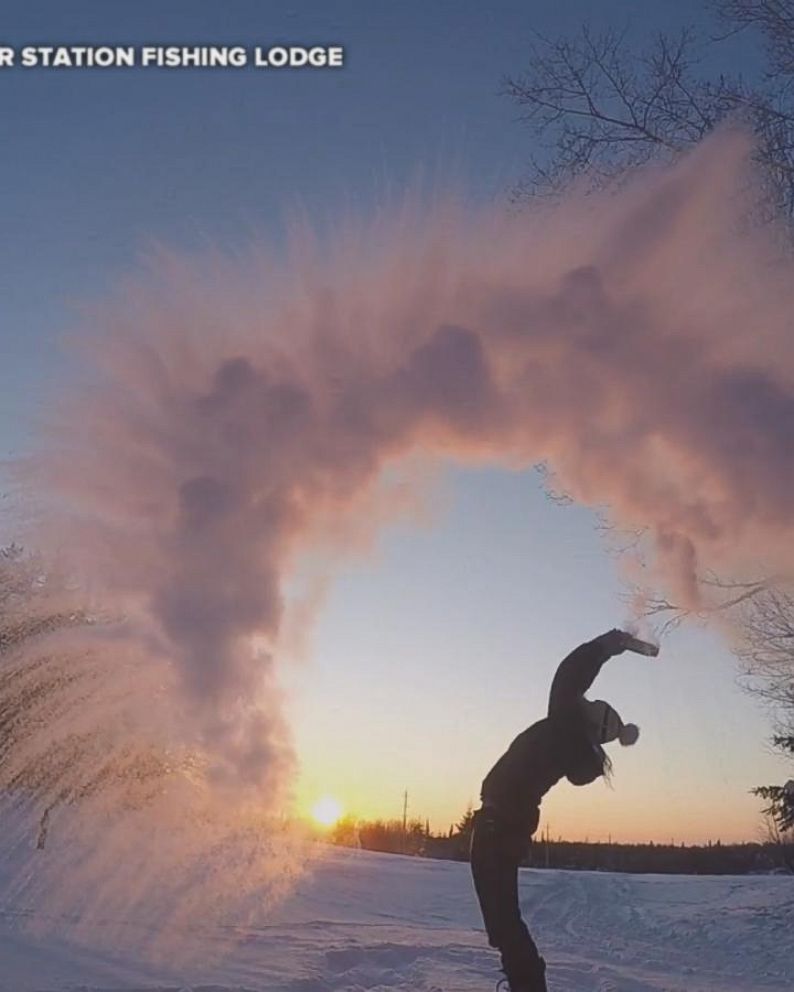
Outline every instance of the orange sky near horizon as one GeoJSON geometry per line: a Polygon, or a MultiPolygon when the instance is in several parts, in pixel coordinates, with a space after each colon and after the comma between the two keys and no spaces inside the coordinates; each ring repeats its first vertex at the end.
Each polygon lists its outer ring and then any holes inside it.
{"type": "MultiPolygon", "coordinates": [[[[545,714],[547,688],[558,663],[576,644],[629,619],[618,561],[605,551],[589,510],[552,505],[528,472],[456,470],[450,474],[441,512],[426,525],[393,526],[370,557],[341,567],[322,606],[300,663],[285,667],[288,713],[301,769],[295,790],[297,810],[306,813],[321,796],[333,795],[351,817],[402,819],[404,790],[408,790],[408,817],[429,820],[433,832],[446,833],[470,805],[478,806],[481,779],[518,733],[545,714]],[[512,526],[511,541],[504,541],[505,520],[512,526]],[[476,511],[478,529],[467,527],[476,511]]],[[[791,771],[769,746],[772,724],[757,699],[738,689],[736,660],[714,631],[687,625],[663,639],[659,659],[626,654],[607,662],[588,695],[612,702],[625,721],[638,723],[642,733],[635,747],[607,746],[614,763],[613,781],[576,789],[563,780],[543,799],[540,829],[569,840],[681,843],[758,841],[764,837],[763,802],[749,792],[754,786],[785,781],[791,771]]]]}

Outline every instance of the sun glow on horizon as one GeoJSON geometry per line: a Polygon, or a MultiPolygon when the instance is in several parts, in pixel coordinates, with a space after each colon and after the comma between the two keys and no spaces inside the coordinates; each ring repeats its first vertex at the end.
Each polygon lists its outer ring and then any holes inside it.
{"type": "Polygon", "coordinates": [[[341,818],[343,811],[341,803],[332,796],[326,795],[319,799],[312,807],[311,812],[313,819],[320,825],[327,828],[331,827],[341,818]]]}

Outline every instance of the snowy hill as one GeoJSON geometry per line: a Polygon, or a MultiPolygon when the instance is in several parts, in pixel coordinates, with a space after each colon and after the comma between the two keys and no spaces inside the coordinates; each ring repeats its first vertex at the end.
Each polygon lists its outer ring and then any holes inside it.
{"type": "MultiPolygon", "coordinates": [[[[146,964],[130,952],[114,951],[99,931],[87,945],[71,944],[64,936],[36,935],[23,928],[20,911],[0,903],[0,991],[5,992],[99,992],[177,992],[182,989],[197,992],[326,992],[371,990],[469,992],[492,989],[498,976],[496,955],[486,946],[466,865],[329,848],[283,904],[263,915],[261,924],[236,928],[240,942],[231,956],[208,965],[146,964]]],[[[526,917],[549,964],[549,992],[789,992],[794,985],[794,879],[789,876],[710,877],[648,876],[521,870],[521,899],[526,917]]],[[[228,926],[201,934],[204,949],[226,945],[228,926]]]]}

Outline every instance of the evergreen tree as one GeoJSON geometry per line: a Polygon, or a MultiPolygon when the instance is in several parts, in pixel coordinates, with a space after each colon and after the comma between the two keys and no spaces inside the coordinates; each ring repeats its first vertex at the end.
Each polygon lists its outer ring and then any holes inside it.
{"type": "MultiPolygon", "coordinates": [[[[764,810],[765,815],[770,816],[780,834],[794,830],[794,780],[790,780],[783,786],[764,786],[754,789],[753,793],[766,800],[769,804],[764,810]]],[[[794,756],[794,736],[775,736],[773,740],[774,745],[789,755],[794,756]]]]}

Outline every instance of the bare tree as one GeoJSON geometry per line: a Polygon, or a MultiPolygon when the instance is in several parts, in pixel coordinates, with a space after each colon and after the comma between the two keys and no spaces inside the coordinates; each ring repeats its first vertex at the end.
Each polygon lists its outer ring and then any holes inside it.
{"type": "MultiPolygon", "coordinates": [[[[778,731],[772,741],[775,748],[788,758],[794,761],[794,596],[786,590],[767,588],[741,603],[741,627],[744,641],[738,655],[743,663],[749,689],[760,697],[770,708],[778,731]]],[[[776,838],[782,843],[790,840],[794,831],[794,781],[790,781],[783,786],[769,785],[753,790],[756,795],[766,800],[768,804],[763,811],[776,838]]]]}
{"type": "Polygon", "coordinates": [[[612,30],[596,35],[584,26],[575,39],[540,40],[529,52],[530,71],[505,81],[505,91],[522,109],[522,119],[538,137],[547,140],[548,162],[533,161],[527,182],[518,191],[520,195],[558,190],[581,175],[597,186],[614,178],[628,168],[662,154],[671,154],[699,140],[732,109],[734,89],[721,80],[715,85],[698,80],[693,71],[696,41],[692,33],[684,29],[676,39],[659,36],[648,51],[637,54],[630,49],[625,33],[612,30]]]}
{"type": "Polygon", "coordinates": [[[794,5],[788,0],[714,0],[711,6],[729,32],[751,28],[759,30],[762,37],[767,58],[766,79],[777,85],[794,77],[794,5]]]}
{"type": "Polygon", "coordinates": [[[739,652],[749,679],[756,681],[752,688],[779,714],[781,736],[794,736],[794,597],[786,590],[769,588],[743,603],[740,620],[744,643],[739,652]]]}
{"type": "MultiPolygon", "coordinates": [[[[505,80],[503,92],[521,108],[521,119],[544,149],[544,157],[532,159],[526,179],[514,191],[515,200],[558,193],[575,180],[588,189],[619,183],[626,170],[654,159],[673,159],[726,120],[741,121],[755,133],[757,160],[764,183],[760,216],[794,218],[794,0],[713,0],[708,6],[715,16],[713,35],[702,39],[686,27],[675,35],[659,34],[639,51],[625,30],[595,33],[585,26],[573,37],[539,38],[528,54],[528,71],[505,80]],[[753,33],[763,55],[762,71],[750,82],[728,70],[715,70],[730,38],[741,32],[753,33]]],[[[700,581],[709,588],[712,610],[735,619],[744,639],[738,650],[748,688],[769,705],[779,732],[773,743],[794,760],[794,597],[772,581],[730,580],[722,576],[704,576],[700,581]]],[[[769,803],[766,811],[779,831],[790,831],[794,823],[794,787],[764,786],[756,792],[769,803]]],[[[690,615],[664,597],[650,598],[643,592],[647,614],[665,629],[676,626],[690,615]]]]}
{"type": "Polygon", "coordinates": [[[578,177],[595,187],[616,181],[626,169],[659,157],[673,157],[727,120],[741,120],[756,133],[757,158],[766,181],[765,204],[770,214],[794,216],[794,94],[791,87],[794,62],[794,4],[787,2],[748,3],[734,0],[714,5],[728,33],[753,28],[760,30],[769,54],[767,72],[752,84],[727,71],[709,74],[703,66],[716,60],[727,33],[703,40],[687,27],[674,36],[659,33],[642,52],[633,48],[626,31],[609,30],[596,34],[584,26],[575,38],[539,39],[528,54],[529,71],[506,79],[503,90],[522,110],[521,119],[545,147],[546,156],[532,159],[528,176],[515,190],[515,199],[556,192],[578,177]],[[775,8],[776,18],[751,13],[761,8],[775,8]]]}

